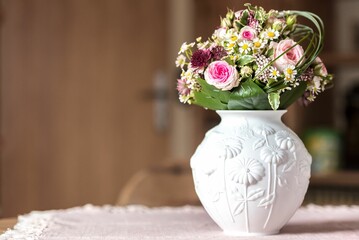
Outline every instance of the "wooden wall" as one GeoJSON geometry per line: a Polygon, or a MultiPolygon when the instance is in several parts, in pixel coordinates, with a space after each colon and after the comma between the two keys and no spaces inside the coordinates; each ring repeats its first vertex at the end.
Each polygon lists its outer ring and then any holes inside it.
{"type": "MultiPolygon", "coordinates": [[[[251,0],[247,1],[229,0],[187,0],[191,5],[175,2],[179,0],[1,0],[0,71],[0,106],[1,154],[0,163],[1,216],[12,216],[35,209],[63,208],[88,203],[100,204],[113,203],[122,186],[133,173],[144,166],[162,161],[173,154],[186,157],[198,143],[210,126],[213,112],[177,104],[173,115],[177,118],[169,132],[156,133],[153,120],[153,102],[144,96],[152,87],[153,76],[158,69],[164,68],[173,70],[173,64],[179,41],[190,41],[198,36],[209,36],[219,23],[219,16],[225,14],[227,7],[240,9],[246,1],[266,8],[319,10],[325,14],[330,6],[323,0],[317,0],[322,4],[316,5],[309,1],[287,0],[251,0]],[[169,29],[168,22],[176,16],[175,26],[180,29],[169,29]],[[183,119],[188,120],[197,122],[189,124],[184,123],[183,119]],[[183,116],[179,119],[175,112],[180,111],[183,116]],[[167,12],[171,4],[172,17],[167,12]],[[187,39],[193,33],[193,38],[187,39]],[[171,49],[169,54],[165,49],[171,49]]],[[[287,117],[290,127],[299,130],[303,127],[303,110],[295,109],[287,117]]],[[[169,84],[171,94],[175,95],[175,84],[169,84]]],[[[174,82],[175,76],[170,76],[169,80],[174,82]]]]}
{"type": "Polygon", "coordinates": [[[35,209],[63,208],[88,203],[99,204],[114,203],[119,190],[131,175],[143,166],[164,160],[166,155],[167,133],[157,134],[153,126],[153,102],[144,97],[144,92],[151,89],[155,71],[163,67],[166,45],[165,0],[51,0],[2,0],[1,49],[1,196],[2,216],[12,216],[35,209]]]}

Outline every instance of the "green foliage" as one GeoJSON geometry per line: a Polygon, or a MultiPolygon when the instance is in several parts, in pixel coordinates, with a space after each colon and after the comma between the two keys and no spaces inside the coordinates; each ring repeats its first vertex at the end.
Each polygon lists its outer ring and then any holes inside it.
{"type": "Polygon", "coordinates": [[[248,80],[240,84],[240,86],[233,91],[230,96],[228,104],[228,110],[259,110],[272,109],[268,101],[267,93],[262,90],[253,80],[248,80]]]}
{"type": "Polygon", "coordinates": [[[249,15],[249,11],[247,10],[243,10],[242,15],[240,19],[240,24],[243,26],[247,25],[247,20],[249,15]]]}
{"type": "Polygon", "coordinates": [[[204,79],[198,78],[197,81],[200,85],[201,91],[198,91],[194,92],[194,99],[195,99],[194,103],[208,109],[215,110],[223,110],[227,109],[227,104],[229,100],[230,95],[230,91],[223,91],[218,89],[213,86],[208,84],[204,79]]]}
{"type": "Polygon", "coordinates": [[[230,96],[230,92],[229,91],[225,91],[218,89],[217,88],[213,86],[208,84],[204,79],[199,78],[197,81],[200,85],[201,87],[201,91],[212,98],[218,99],[221,102],[227,104],[230,96]]]}
{"type": "Polygon", "coordinates": [[[208,84],[202,79],[197,79],[201,86],[201,91],[195,92],[195,101],[194,103],[208,109],[215,110],[270,110],[285,109],[295,102],[298,99],[302,96],[306,88],[306,83],[302,82],[295,88],[290,91],[287,91],[283,93],[275,92],[267,93],[252,80],[250,79],[240,84],[241,85],[232,91],[233,92],[219,90],[208,84]]]}
{"type": "Polygon", "coordinates": [[[303,95],[306,89],[306,82],[301,82],[298,86],[290,91],[287,91],[281,94],[280,99],[280,109],[285,109],[288,107],[303,95]]]}
{"type": "Polygon", "coordinates": [[[227,108],[226,104],[223,103],[217,99],[210,96],[202,92],[195,92],[194,95],[195,101],[194,103],[207,109],[214,110],[226,110],[227,108]]]}
{"type": "Polygon", "coordinates": [[[238,62],[238,65],[240,66],[249,65],[247,64],[251,63],[255,61],[255,59],[253,55],[244,55],[242,56],[241,56],[238,62]]]}
{"type": "Polygon", "coordinates": [[[280,102],[280,94],[277,92],[273,92],[268,94],[268,100],[272,109],[275,110],[277,110],[279,108],[280,102]]]}

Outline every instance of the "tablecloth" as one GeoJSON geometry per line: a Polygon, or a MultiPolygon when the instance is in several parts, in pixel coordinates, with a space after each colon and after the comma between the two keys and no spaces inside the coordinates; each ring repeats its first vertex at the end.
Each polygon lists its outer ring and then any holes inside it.
{"type": "Polygon", "coordinates": [[[350,240],[359,239],[359,206],[321,206],[311,205],[300,208],[286,226],[282,230],[279,235],[256,237],[236,237],[226,236],[201,207],[188,206],[180,207],[173,207],[149,208],[142,206],[130,206],[124,207],[88,205],[64,210],[36,211],[19,217],[14,229],[10,229],[0,236],[0,240],[8,239],[49,240],[68,239],[75,240],[79,239],[84,240],[90,239],[101,240],[141,240],[145,239],[186,240],[209,240],[213,239],[220,240],[238,239],[293,240],[336,240],[350,240]]]}

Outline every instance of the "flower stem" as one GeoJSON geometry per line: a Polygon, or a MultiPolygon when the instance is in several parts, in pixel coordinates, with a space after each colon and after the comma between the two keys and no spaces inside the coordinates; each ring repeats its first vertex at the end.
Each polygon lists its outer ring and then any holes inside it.
{"type": "Polygon", "coordinates": [[[264,135],[267,147],[270,147],[269,144],[268,140],[267,135],[264,135]]]}
{"type": "MultiPolygon", "coordinates": [[[[271,190],[271,180],[272,182],[271,175],[271,164],[269,161],[268,166],[268,185],[267,194],[267,198],[269,198],[271,190]]],[[[267,137],[267,135],[265,135],[265,139],[267,147],[269,147],[269,143],[267,137]]],[[[268,206],[265,206],[265,210],[267,207],[268,206]]]]}
{"type": "MultiPolygon", "coordinates": [[[[268,163],[268,182],[267,197],[268,199],[271,191],[271,180],[272,182],[271,175],[271,163],[268,163]]],[[[268,206],[264,207],[267,208],[267,207],[268,206]]]]}
{"type": "Polygon", "coordinates": [[[247,186],[245,186],[245,191],[244,193],[245,197],[244,195],[245,201],[245,212],[246,224],[246,228],[248,234],[249,232],[249,226],[248,211],[248,207],[247,192],[247,186]]]}
{"type": "Polygon", "coordinates": [[[231,217],[231,219],[233,223],[235,222],[231,208],[229,201],[227,188],[226,179],[225,163],[225,160],[223,160],[223,164],[224,162],[223,166],[224,184],[224,189],[227,203],[229,212],[231,217]]]}
{"type": "Polygon", "coordinates": [[[272,191],[273,197],[273,201],[270,208],[269,213],[267,217],[266,221],[263,228],[266,228],[267,225],[271,216],[274,204],[276,193],[277,176],[277,164],[273,164],[274,168],[273,173],[274,182],[273,187],[273,193],[272,191]]]}

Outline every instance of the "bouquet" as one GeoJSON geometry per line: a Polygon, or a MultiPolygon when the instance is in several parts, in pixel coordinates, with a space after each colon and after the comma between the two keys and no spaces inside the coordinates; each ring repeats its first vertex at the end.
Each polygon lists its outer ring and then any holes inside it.
{"type": "Polygon", "coordinates": [[[181,69],[181,74],[177,82],[177,89],[181,103],[194,104],[213,110],[270,110],[285,109],[299,98],[306,105],[315,100],[316,96],[332,85],[332,75],[328,73],[326,67],[318,56],[323,47],[324,33],[323,21],[315,14],[303,11],[281,11],[271,10],[267,12],[261,7],[245,4],[246,9],[235,12],[229,9],[225,18],[221,18],[221,23],[208,40],[203,41],[201,37],[197,38],[195,42],[182,44],[175,65],[181,69]],[[312,23],[313,27],[297,23],[297,17],[304,17],[312,23]]]}

